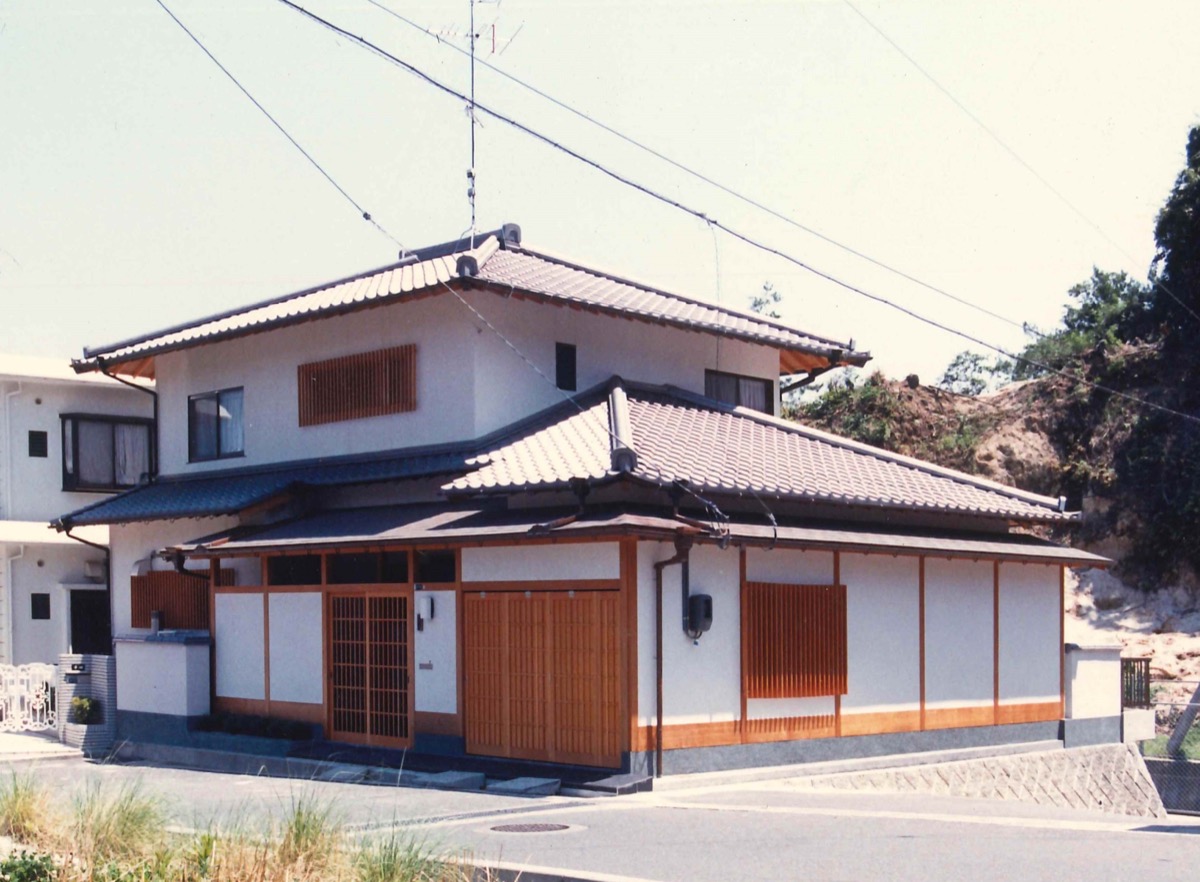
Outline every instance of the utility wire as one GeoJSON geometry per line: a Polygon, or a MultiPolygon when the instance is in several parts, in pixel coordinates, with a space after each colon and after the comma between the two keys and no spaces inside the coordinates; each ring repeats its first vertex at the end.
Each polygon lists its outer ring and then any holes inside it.
{"type": "MultiPolygon", "coordinates": [[[[1017,162],[1078,217],[1095,231],[1116,250],[1132,263],[1136,260],[1121,245],[1019,154],[994,130],[972,111],[863,12],[850,0],[842,0],[845,4],[919,72],[927,80],[1017,162]]],[[[1195,319],[1200,323],[1200,316],[1164,284],[1156,278],[1150,278],[1151,283],[1166,294],[1195,319]]]]}
{"type": "Polygon", "coordinates": [[[200,49],[304,157],[361,215],[363,219],[367,221],[381,233],[398,246],[402,257],[407,251],[401,242],[373,218],[371,214],[350,195],[283,126],[210,51],[192,31],[173,13],[162,0],[155,1],[200,49]]]}
{"type": "MultiPolygon", "coordinates": [[[[751,247],[778,257],[845,290],[902,313],[920,322],[1042,371],[1055,374],[1097,390],[1200,424],[1200,418],[1105,386],[1012,352],[924,315],[841,279],[775,247],[766,244],[668,196],[639,183],[589,158],[520,122],[484,105],[476,103],[476,109],[577,160],[611,178],[673,208],[697,218],[751,247]]],[[[352,33],[289,0],[278,1],[330,30],[356,43],[445,93],[459,100],[466,100],[467,96],[362,37],[352,33]]]]}
{"type": "MultiPolygon", "coordinates": [[[[923,288],[1002,322],[1039,336],[1046,336],[1037,329],[1020,322],[923,280],[827,235],[688,166],[641,142],[492,64],[477,57],[476,62],[500,76],[544,99],[561,109],[597,127],[636,148],[744,203],[845,252],[923,288]]],[[[456,44],[444,40],[436,33],[376,0],[366,0],[372,5],[405,24],[436,40],[440,44],[462,54],[469,54],[456,44]]]]}

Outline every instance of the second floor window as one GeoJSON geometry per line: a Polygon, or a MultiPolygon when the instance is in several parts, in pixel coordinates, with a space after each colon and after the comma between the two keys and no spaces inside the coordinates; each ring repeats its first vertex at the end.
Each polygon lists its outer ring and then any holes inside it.
{"type": "Polygon", "coordinates": [[[82,414],[63,414],[62,419],[63,453],[63,490],[83,490],[110,491],[134,487],[151,473],[151,421],[82,414]]]}
{"type": "Polygon", "coordinates": [[[766,379],[710,370],[705,371],[705,388],[706,396],[724,403],[773,414],[774,395],[772,381],[766,379]]]}
{"type": "Polygon", "coordinates": [[[194,462],[239,456],[244,455],[243,389],[239,387],[190,396],[188,402],[189,461],[194,462]]]}

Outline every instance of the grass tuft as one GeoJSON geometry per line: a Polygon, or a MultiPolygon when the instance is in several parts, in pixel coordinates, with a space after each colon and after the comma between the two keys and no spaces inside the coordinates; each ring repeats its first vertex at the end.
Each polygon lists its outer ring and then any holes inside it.
{"type": "Polygon", "coordinates": [[[156,853],[164,848],[167,840],[165,831],[166,813],[161,800],[143,792],[140,781],[123,784],[114,793],[97,780],[87,782],[74,801],[73,835],[76,854],[89,865],[96,866],[104,862],[143,859],[155,859],[156,853]]]}
{"type": "Polygon", "coordinates": [[[19,773],[13,770],[8,781],[0,789],[0,834],[10,837],[18,842],[28,844],[35,843],[48,832],[51,825],[46,791],[31,772],[19,773]]]}

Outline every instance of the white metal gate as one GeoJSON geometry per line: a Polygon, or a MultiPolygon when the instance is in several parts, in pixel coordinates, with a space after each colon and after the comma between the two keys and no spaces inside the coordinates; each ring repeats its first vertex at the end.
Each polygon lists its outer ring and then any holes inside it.
{"type": "Polygon", "coordinates": [[[0,665],[0,731],[37,731],[50,730],[56,727],[55,687],[56,669],[54,665],[37,663],[18,666],[0,665]]]}

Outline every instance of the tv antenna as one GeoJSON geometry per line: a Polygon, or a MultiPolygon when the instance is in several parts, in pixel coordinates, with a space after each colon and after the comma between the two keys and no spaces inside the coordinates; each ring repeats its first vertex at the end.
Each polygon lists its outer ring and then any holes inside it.
{"type": "MultiPolygon", "coordinates": [[[[475,111],[475,78],[477,43],[482,35],[476,27],[475,8],[478,3],[494,4],[498,9],[501,0],[469,0],[469,30],[468,34],[470,54],[470,82],[469,101],[467,109],[470,131],[470,165],[467,171],[467,194],[470,210],[470,225],[469,229],[470,247],[474,249],[477,230],[476,209],[476,129],[478,122],[475,111]]],[[[491,54],[502,54],[515,39],[523,24],[498,48],[495,20],[490,25],[491,54]]]]}

